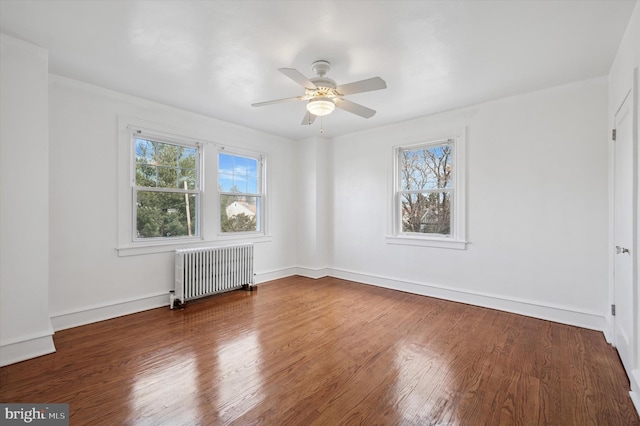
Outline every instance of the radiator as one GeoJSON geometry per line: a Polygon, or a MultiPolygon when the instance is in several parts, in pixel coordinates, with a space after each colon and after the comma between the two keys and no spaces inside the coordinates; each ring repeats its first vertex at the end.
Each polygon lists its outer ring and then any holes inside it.
{"type": "Polygon", "coordinates": [[[186,249],[176,250],[175,257],[175,290],[171,297],[171,308],[174,304],[183,305],[186,301],[214,294],[241,288],[253,289],[254,280],[253,265],[253,244],[243,244],[238,245],[219,247],[186,249]]]}

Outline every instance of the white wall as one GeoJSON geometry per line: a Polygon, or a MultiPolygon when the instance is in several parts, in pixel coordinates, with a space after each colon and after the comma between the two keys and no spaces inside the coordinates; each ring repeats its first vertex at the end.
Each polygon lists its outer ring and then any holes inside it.
{"type": "Polygon", "coordinates": [[[46,50],[5,35],[0,35],[0,253],[0,366],[55,351],[52,338],[53,332],[49,318],[49,223],[48,182],[49,160],[48,135],[48,54],[46,50]]]}
{"type": "Polygon", "coordinates": [[[607,276],[607,82],[605,77],[483,104],[470,109],[417,119],[335,139],[333,147],[333,242],[332,275],[364,282],[516,312],[601,330],[604,326],[608,303],[607,276]],[[449,120],[459,121],[469,114],[467,133],[467,250],[458,250],[386,244],[385,237],[389,229],[389,203],[391,199],[392,146],[401,143],[421,142],[432,126],[441,126],[449,120]]]}
{"type": "MultiPolygon", "coordinates": [[[[634,73],[638,76],[640,65],[640,3],[637,3],[609,74],[609,101],[608,108],[609,128],[614,128],[614,118],[616,113],[630,89],[636,95],[635,103],[634,120],[636,130],[640,119],[640,112],[637,108],[640,104],[640,90],[637,79],[634,84],[634,73]]],[[[635,299],[633,317],[636,323],[635,336],[631,336],[631,345],[636,347],[632,366],[626,370],[630,380],[631,390],[630,394],[638,412],[640,413],[640,337],[638,333],[640,329],[640,292],[636,273],[634,279],[635,299]]],[[[611,249],[615,245],[613,238],[613,198],[610,198],[611,209],[610,214],[610,232],[611,236],[610,245],[611,249]]],[[[613,142],[610,142],[610,175],[611,191],[613,191],[613,142]]],[[[614,267],[613,250],[610,250],[609,264],[610,270],[610,287],[613,292],[613,271],[614,267]]],[[[637,166],[640,162],[640,156],[636,161],[636,175],[639,179],[636,186],[640,188],[640,175],[637,171],[637,166]]],[[[635,260],[635,265],[640,264],[640,254],[636,249],[635,260]]],[[[640,224],[640,204],[636,208],[637,218],[636,222],[640,224]]],[[[638,153],[638,134],[636,133],[634,142],[638,153]]],[[[640,239],[640,228],[636,239],[636,248],[638,247],[637,243],[640,239]]]]}
{"type": "Polygon", "coordinates": [[[331,167],[329,155],[331,141],[318,137],[297,141],[297,184],[296,193],[298,194],[296,202],[297,226],[297,270],[300,275],[315,278],[326,274],[326,269],[329,265],[331,225],[330,209],[331,201],[330,186],[331,167]]]}
{"type": "Polygon", "coordinates": [[[118,116],[123,115],[185,131],[184,136],[197,136],[205,140],[236,148],[256,150],[267,154],[269,226],[270,240],[255,244],[255,268],[258,282],[292,274],[296,263],[295,194],[295,144],[291,141],[159,104],[56,76],[51,76],[49,103],[50,125],[50,142],[51,300],[52,321],[56,330],[162,305],[168,303],[168,291],[173,287],[174,265],[172,252],[119,257],[118,250],[118,116]]]}

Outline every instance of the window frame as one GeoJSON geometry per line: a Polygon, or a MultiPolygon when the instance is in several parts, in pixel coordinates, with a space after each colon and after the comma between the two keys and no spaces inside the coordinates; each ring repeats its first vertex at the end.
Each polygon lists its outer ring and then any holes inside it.
{"type": "Polygon", "coordinates": [[[256,236],[267,236],[266,204],[267,206],[266,176],[267,158],[266,154],[257,152],[222,146],[217,148],[216,159],[216,196],[217,214],[216,218],[217,226],[217,234],[219,239],[233,239],[256,236]],[[252,159],[257,161],[259,184],[257,187],[258,193],[232,192],[221,190],[219,181],[220,173],[220,165],[219,160],[221,154],[252,159]],[[256,231],[248,231],[226,232],[222,231],[222,224],[221,197],[224,195],[235,196],[242,195],[251,197],[255,197],[259,199],[258,207],[256,209],[256,231]]]}
{"type": "Polygon", "coordinates": [[[131,194],[131,239],[132,243],[178,243],[202,240],[201,230],[202,226],[203,180],[204,175],[202,143],[184,138],[178,137],[155,131],[151,131],[136,127],[130,126],[130,172],[131,194]],[[194,189],[189,189],[136,186],[136,139],[140,139],[182,147],[196,149],[196,176],[194,189]],[[194,194],[196,198],[196,217],[194,227],[194,235],[190,236],[141,238],[137,236],[137,195],[140,191],[182,194],[194,194]]]}
{"type": "Polygon", "coordinates": [[[269,184],[267,167],[263,167],[263,186],[264,202],[262,207],[263,215],[263,233],[232,233],[228,235],[219,235],[219,208],[217,198],[217,190],[218,150],[223,149],[243,154],[264,156],[265,166],[268,160],[268,153],[251,149],[244,150],[244,141],[233,138],[233,147],[214,140],[210,136],[211,131],[203,128],[186,126],[182,123],[169,122],[163,123],[125,114],[117,114],[117,190],[116,205],[117,235],[115,239],[115,249],[119,257],[143,255],[170,252],[182,248],[210,247],[245,242],[259,243],[270,242],[274,239],[269,233],[269,214],[270,208],[266,194],[269,184]],[[157,136],[170,143],[174,142],[200,145],[200,168],[201,196],[199,206],[200,222],[199,237],[163,238],[133,240],[136,225],[133,221],[132,173],[132,164],[135,160],[133,150],[132,129],[142,130],[148,137],[157,136]]]}
{"type": "Polygon", "coordinates": [[[392,191],[391,198],[391,216],[390,235],[386,236],[387,243],[405,245],[466,250],[466,210],[465,201],[466,197],[465,178],[465,128],[456,131],[448,132],[413,143],[405,143],[393,146],[393,173],[391,187],[392,191]],[[432,189],[426,190],[405,191],[401,189],[402,178],[401,152],[408,150],[413,150],[441,145],[451,143],[453,155],[451,188],[432,189]],[[404,232],[402,228],[402,194],[407,193],[418,193],[432,192],[437,193],[451,192],[450,202],[451,206],[450,228],[451,232],[447,235],[432,233],[404,232]]]}

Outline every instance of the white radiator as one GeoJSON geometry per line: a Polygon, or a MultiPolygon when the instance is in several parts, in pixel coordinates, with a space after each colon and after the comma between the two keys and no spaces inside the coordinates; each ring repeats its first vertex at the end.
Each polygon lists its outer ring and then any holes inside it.
{"type": "MultiPolygon", "coordinates": [[[[180,306],[189,300],[244,287],[253,289],[254,280],[253,265],[253,244],[236,245],[220,247],[187,249],[176,250],[175,259],[175,290],[171,298],[175,297],[175,303],[180,306]]],[[[171,300],[171,307],[174,307],[174,300],[171,300]]]]}

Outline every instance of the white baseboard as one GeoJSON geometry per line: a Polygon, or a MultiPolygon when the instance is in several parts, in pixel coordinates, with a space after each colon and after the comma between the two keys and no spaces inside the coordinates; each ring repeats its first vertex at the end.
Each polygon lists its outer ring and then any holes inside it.
{"type": "Polygon", "coordinates": [[[427,296],[458,302],[504,311],[536,318],[585,328],[605,332],[605,316],[573,309],[568,307],[544,305],[534,301],[512,299],[500,296],[475,292],[470,292],[431,283],[422,283],[399,280],[394,278],[373,275],[340,269],[329,268],[329,276],[366,284],[427,296]]]}
{"type": "Polygon", "coordinates": [[[630,397],[634,405],[639,416],[640,416],[640,394],[637,392],[632,391],[630,392],[629,393],[630,397]]]}
{"type": "Polygon", "coordinates": [[[158,293],[145,296],[114,301],[92,306],[77,310],[56,313],[51,315],[51,320],[55,331],[57,331],[110,319],[143,311],[169,305],[169,292],[164,293],[158,293]]]}
{"type": "Polygon", "coordinates": [[[275,280],[292,276],[297,274],[296,267],[288,267],[279,269],[265,272],[256,273],[255,278],[255,284],[260,284],[275,280]]]}
{"type": "Polygon", "coordinates": [[[316,279],[322,278],[330,275],[330,269],[325,267],[326,268],[315,268],[303,266],[298,266],[296,269],[296,275],[298,275],[309,278],[316,279]]]}
{"type": "MultiPolygon", "coordinates": [[[[435,284],[414,282],[334,268],[317,268],[297,266],[257,273],[255,279],[256,284],[263,283],[295,275],[316,279],[329,276],[366,284],[432,297],[480,306],[585,328],[601,331],[608,337],[606,316],[559,306],[547,306],[534,301],[512,299],[495,295],[466,291],[435,284]]],[[[56,313],[51,316],[53,330],[57,331],[169,305],[168,292],[121,300],[113,301],[76,310],[56,313]]],[[[0,347],[1,365],[9,364],[49,353],[55,352],[52,336],[46,335],[19,342],[3,343],[0,347]]],[[[640,405],[638,399],[640,392],[640,373],[636,372],[636,381],[631,393],[636,408],[640,405]]]]}
{"type": "MultiPolygon", "coordinates": [[[[76,310],[54,313],[51,317],[54,331],[57,331],[88,324],[110,319],[143,311],[169,305],[169,292],[164,293],[159,293],[133,298],[113,301],[76,310]]],[[[255,279],[256,284],[270,281],[294,275],[296,274],[296,267],[290,267],[256,274],[255,279]]]]}
{"type": "Polygon", "coordinates": [[[613,346],[615,333],[614,328],[614,323],[613,318],[610,314],[605,317],[605,327],[603,331],[605,338],[606,342],[613,346]]]}
{"type": "MultiPolygon", "coordinates": [[[[430,283],[419,283],[335,268],[315,268],[298,266],[257,273],[255,279],[256,284],[263,283],[295,275],[316,279],[329,276],[406,292],[490,308],[605,332],[607,328],[607,320],[605,316],[564,307],[543,305],[535,301],[511,299],[500,296],[466,291],[430,283]]],[[[55,313],[51,317],[53,327],[56,331],[169,305],[168,292],[123,300],[114,301],[73,311],[55,313]]]]}
{"type": "Polygon", "coordinates": [[[25,339],[25,340],[3,343],[0,347],[0,366],[4,366],[55,352],[56,351],[53,340],[53,330],[43,335],[38,336],[25,339]]]}
{"type": "Polygon", "coordinates": [[[640,369],[636,369],[631,371],[628,375],[629,377],[631,390],[629,394],[639,416],[640,416],[640,369]]]}

